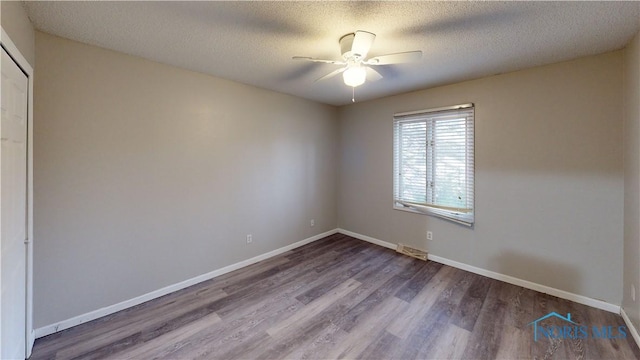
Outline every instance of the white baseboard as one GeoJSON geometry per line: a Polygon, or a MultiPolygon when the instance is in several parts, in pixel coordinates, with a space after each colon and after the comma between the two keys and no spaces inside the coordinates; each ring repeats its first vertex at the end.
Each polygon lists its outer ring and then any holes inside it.
{"type": "Polygon", "coordinates": [[[338,231],[339,233],[359,239],[384,247],[394,250],[396,249],[397,245],[371,237],[339,228],[338,231]]]}
{"type": "Polygon", "coordinates": [[[640,335],[638,331],[624,310],[624,308],[621,308],[620,314],[624,320],[628,330],[630,331],[637,345],[640,347],[640,335]]]}
{"type": "MultiPolygon", "coordinates": [[[[467,271],[494,279],[536,291],[544,293],[564,299],[610,312],[620,314],[622,310],[620,306],[603,301],[572,293],[540,284],[506,275],[477,267],[434,255],[428,253],[428,259],[440,263],[467,271]]],[[[396,249],[396,244],[391,243],[339,228],[337,232],[365,241],[391,249],[396,249]]]]}
{"type": "Polygon", "coordinates": [[[36,332],[35,330],[31,330],[28,337],[27,342],[28,340],[27,353],[27,358],[29,358],[31,356],[33,348],[36,338],[36,332]]]}
{"type": "Polygon", "coordinates": [[[494,279],[536,291],[544,293],[564,299],[610,312],[620,314],[620,306],[603,301],[576,294],[555,288],[525,280],[469,265],[433,255],[429,254],[427,259],[437,262],[464,270],[494,279]]]}
{"type": "Polygon", "coordinates": [[[331,235],[338,233],[338,229],[334,229],[266,253],[195,277],[145,294],[122,302],[105,307],[52,324],[41,327],[35,330],[35,338],[39,338],[90,321],[94,320],[137,305],[202,282],[267,259],[305,245],[331,235]]]}
{"type": "MultiPolygon", "coordinates": [[[[286,252],[336,233],[340,233],[387,248],[396,250],[395,244],[343,229],[334,229],[252,258],[222,268],[148,293],[122,302],[99,309],[65,320],[36,329],[34,339],[42,337],[111,314],[199,283],[286,252]]],[[[636,341],[640,345],[640,338],[637,331],[620,306],[532,282],[469,265],[434,255],[429,254],[428,259],[440,263],[494,279],[555,296],[589,306],[611,312],[621,314],[636,341]]]]}

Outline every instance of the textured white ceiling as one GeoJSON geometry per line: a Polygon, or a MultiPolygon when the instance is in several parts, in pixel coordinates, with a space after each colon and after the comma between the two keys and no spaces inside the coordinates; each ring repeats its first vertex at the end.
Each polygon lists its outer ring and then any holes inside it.
{"type": "Polygon", "coordinates": [[[356,89],[356,99],[360,101],[591,55],[623,48],[640,28],[640,2],[159,2],[142,2],[26,2],[26,9],[35,27],[44,32],[172,65],[333,105],[349,104],[351,100],[351,89],[343,84],[340,76],[314,84],[315,79],[335,69],[335,65],[294,61],[290,58],[295,55],[334,59],[340,58],[338,39],[343,35],[360,29],[378,34],[369,56],[420,49],[425,55],[420,63],[377,67],[385,77],[378,82],[368,82],[356,89]]]}

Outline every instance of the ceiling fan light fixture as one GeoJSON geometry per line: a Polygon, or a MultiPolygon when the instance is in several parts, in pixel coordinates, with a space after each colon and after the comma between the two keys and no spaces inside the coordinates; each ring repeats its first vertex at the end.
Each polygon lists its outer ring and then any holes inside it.
{"type": "Polygon", "coordinates": [[[361,85],[365,82],[366,78],[366,69],[361,66],[352,66],[348,68],[343,72],[343,78],[344,82],[347,86],[356,87],[361,85]]]}
{"type": "MultiPolygon", "coordinates": [[[[389,65],[413,62],[418,62],[422,56],[422,51],[418,50],[399,53],[381,55],[371,58],[367,58],[376,37],[375,33],[359,30],[352,33],[346,34],[339,39],[342,60],[328,60],[309,57],[294,56],[293,60],[299,60],[343,66],[315,80],[316,82],[322,80],[328,79],[342,73],[344,83],[354,89],[359,86],[364,84],[367,79],[370,81],[376,81],[382,78],[382,75],[373,68],[379,65],[389,65]]],[[[351,101],[355,101],[353,95],[351,101]]]]}

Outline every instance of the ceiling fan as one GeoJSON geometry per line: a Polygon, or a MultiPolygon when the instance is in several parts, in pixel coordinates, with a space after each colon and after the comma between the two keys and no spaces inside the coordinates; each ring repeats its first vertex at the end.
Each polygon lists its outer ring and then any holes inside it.
{"type": "Polygon", "coordinates": [[[308,57],[294,56],[293,60],[300,60],[346,66],[329,73],[314,81],[324,80],[335,76],[342,73],[345,84],[354,88],[363,84],[367,78],[372,81],[378,80],[383,77],[379,72],[371,67],[372,66],[397,64],[401,63],[418,62],[422,57],[422,51],[413,51],[389,54],[378,56],[372,58],[366,59],[368,53],[375,39],[376,35],[366,31],[359,30],[342,36],[339,40],[340,47],[343,60],[327,60],[308,57]]]}

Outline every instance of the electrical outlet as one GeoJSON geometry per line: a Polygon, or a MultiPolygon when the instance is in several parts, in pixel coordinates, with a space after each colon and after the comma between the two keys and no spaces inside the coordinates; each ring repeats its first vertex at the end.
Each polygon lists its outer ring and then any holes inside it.
{"type": "Polygon", "coordinates": [[[313,227],[315,226],[315,221],[316,220],[312,219],[310,221],[310,226],[313,227]]]}
{"type": "Polygon", "coordinates": [[[631,288],[631,297],[634,302],[635,302],[636,298],[636,290],[634,285],[632,283],[631,288]]]}
{"type": "Polygon", "coordinates": [[[246,240],[248,244],[252,243],[253,239],[252,238],[252,234],[248,234],[246,237],[246,240]]]}
{"type": "Polygon", "coordinates": [[[428,241],[429,240],[433,240],[433,233],[431,231],[427,231],[426,236],[428,241]]]}

